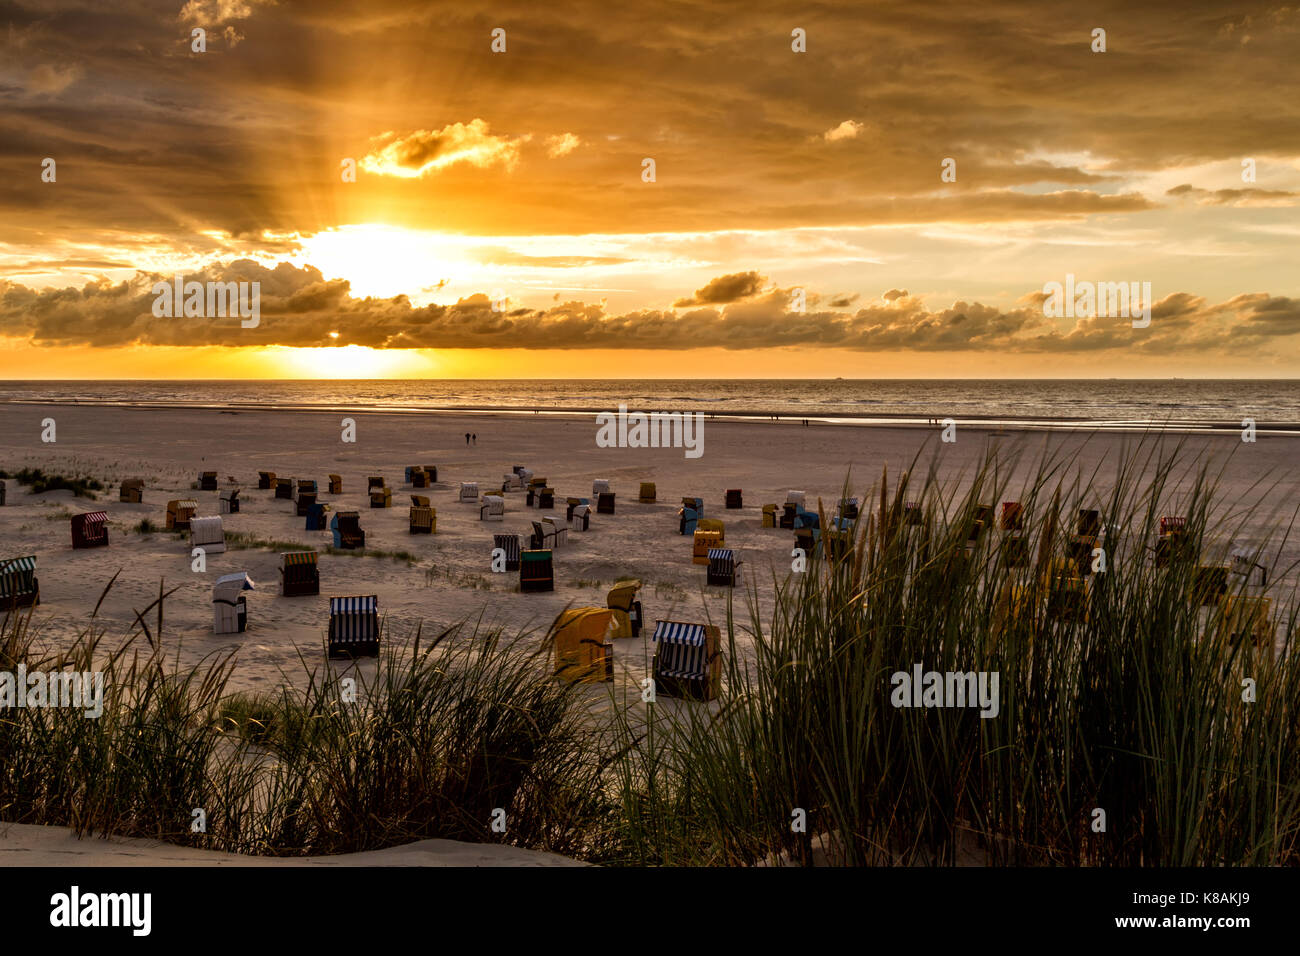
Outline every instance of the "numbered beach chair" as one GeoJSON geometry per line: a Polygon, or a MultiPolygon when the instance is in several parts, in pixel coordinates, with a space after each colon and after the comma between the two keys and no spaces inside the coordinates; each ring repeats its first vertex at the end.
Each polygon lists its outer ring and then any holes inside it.
{"type": "Polygon", "coordinates": [[[520,566],[521,545],[520,534],[493,534],[493,548],[494,552],[500,551],[504,562],[504,572],[518,571],[520,566]]]}
{"type": "Polygon", "coordinates": [[[214,634],[243,633],[247,626],[247,611],[246,598],[243,592],[254,589],[254,583],[245,571],[220,576],[214,583],[212,597],[214,634]]]}
{"type": "Polygon", "coordinates": [[[409,534],[431,534],[435,533],[436,519],[435,510],[429,506],[413,506],[409,510],[409,534]]]}
{"type": "Polygon", "coordinates": [[[380,631],[377,595],[330,597],[330,615],[328,637],[328,655],[332,658],[352,658],[366,656],[377,656],[379,651],[380,631]]]}
{"type": "Polygon", "coordinates": [[[720,693],[721,670],[720,629],[715,626],[662,620],[657,622],[652,638],[655,644],[653,663],[653,678],[657,695],[700,701],[713,700],[720,693]]]}
{"type": "Polygon", "coordinates": [[[607,604],[614,615],[614,631],[612,635],[615,639],[636,637],[640,634],[642,623],[642,606],[637,596],[642,584],[640,580],[631,579],[616,582],[608,593],[607,604]]]}
{"type": "Polygon", "coordinates": [[[550,549],[532,549],[521,552],[519,569],[520,575],[520,590],[525,593],[554,591],[553,555],[550,549]]]}
{"type": "Polygon", "coordinates": [[[336,512],[330,523],[330,529],[333,534],[333,547],[341,549],[363,549],[365,545],[365,534],[359,524],[359,513],[354,511],[336,512]]]}
{"type": "Polygon", "coordinates": [[[743,496],[742,489],[727,489],[725,493],[725,509],[734,510],[743,508],[743,496]]]}
{"type": "Polygon", "coordinates": [[[190,548],[202,547],[206,554],[224,553],[226,549],[223,521],[219,515],[213,516],[195,517],[190,520],[190,548]]]}
{"type": "Polygon", "coordinates": [[[725,544],[725,530],[724,523],[719,519],[700,519],[693,535],[693,563],[700,565],[709,565],[708,553],[710,549],[722,548],[725,544]]]}
{"type": "Polygon", "coordinates": [[[189,530],[191,518],[197,513],[198,503],[192,499],[177,499],[168,501],[165,522],[165,530],[185,531],[189,530]]]}
{"type": "Polygon", "coordinates": [[[339,495],[343,494],[343,484],[341,476],[336,474],[327,475],[329,480],[328,489],[328,493],[332,495],[339,495]]]}
{"type": "Polygon", "coordinates": [[[480,521],[504,521],[505,499],[499,495],[484,495],[480,502],[480,521]]]}
{"type": "Polygon", "coordinates": [[[721,548],[714,548],[708,550],[707,559],[708,566],[706,574],[706,581],[707,585],[728,586],[734,587],[738,582],[739,570],[742,563],[733,549],[721,548]]]}
{"type": "MultiPolygon", "coordinates": [[[[120,487],[119,498],[120,502],[127,503],[143,503],[143,498],[144,480],[136,478],[123,480],[120,487]]],[[[0,504],[2,504],[2,494],[0,494],[0,504]]]]}
{"type": "Polygon", "coordinates": [[[654,482],[640,482],[638,502],[643,503],[655,503],[657,494],[656,485],[654,482]]]}
{"type": "Polygon", "coordinates": [[[477,504],[479,500],[479,492],[477,482],[460,482],[459,499],[459,503],[470,503],[477,504]]]}
{"type": "Polygon", "coordinates": [[[240,489],[236,487],[223,489],[219,491],[219,506],[218,510],[220,514],[230,514],[239,513],[240,508],[239,495],[240,489]]]}
{"type": "Polygon", "coordinates": [[[72,548],[81,549],[105,546],[109,544],[107,525],[107,513],[100,511],[95,511],[71,516],[71,528],[72,548]]]}
{"type": "Polygon", "coordinates": [[[318,595],[320,591],[320,581],[318,565],[318,554],[314,549],[281,553],[281,563],[282,595],[289,596],[318,595]]]}
{"type": "Polygon", "coordinates": [[[550,637],[554,648],[554,674],[569,683],[599,683],[612,681],[614,651],[611,634],[613,626],[613,612],[604,608],[587,607],[566,609],[560,613],[553,624],[550,637]]]}
{"type": "Polygon", "coordinates": [[[199,490],[210,491],[215,491],[218,487],[218,473],[215,471],[205,471],[200,474],[198,482],[199,490]]]}
{"type": "Polygon", "coordinates": [[[39,584],[36,574],[36,556],[25,556],[0,560],[0,612],[5,612],[12,608],[40,605],[39,584]]]}
{"type": "Polygon", "coordinates": [[[275,472],[259,471],[258,490],[269,490],[278,488],[277,478],[275,472]]]}

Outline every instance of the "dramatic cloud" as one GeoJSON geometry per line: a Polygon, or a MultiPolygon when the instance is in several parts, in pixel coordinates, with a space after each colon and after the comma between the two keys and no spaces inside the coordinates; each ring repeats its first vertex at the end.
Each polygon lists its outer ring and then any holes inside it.
{"type": "Polygon", "coordinates": [[[717,277],[695,292],[693,297],[679,299],[674,302],[674,307],[682,307],[694,305],[720,304],[729,303],[756,295],[760,290],[765,277],[756,272],[751,271],[717,277]]]}
{"type": "Polygon", "coordinates": [[[469,124],[455,123],[436,131],[418,130],[403,136],[388,131],[373,140],[374,147],[361,161],[362,168],[377,175],[415,178],[428,175],[458,163],[464,163],[482,168],[497,165],[512,169],[519,159],[520,146],[531,139],[528,135],[514,139],[491,134],[487,123],[481,119],[474,119],[469,124]]]}
{"type": "Polygon", "coordinates": [[[753,272],[721,277],[702,289],[691,302],[712,295],[711,304],[677,310],[637,310],[613,315],[603,305],[571,300],[544,309],[522,308],[497,313],[486,293],[464,297],[454,303],[414,307],[404,295],[385,299],[352,297],[346,281],[324,279],[316,269],[280,265],[271,270],[244,259],[186,278],[203,282],[259,281],[261,319],[257,328],[241,329],[239,318],[157,318],[153,313],[152,283],[169,277],[142,274],[127,283],[90,283],[80,288],[37,292],[19,284],[0,281],[0,335],[27,339],[37,346],[215,345],[312,347],[357,345],[385,349],[640,349],[813,347],[866,351],[1044,353],[1118,352],[1135,355],[1213,348],[1238,351],[1263,348],[1281,338],[1300,335],[1300,300],[1249,293],[1215,305],[1185,292],[1166,296],[1154,305],[1150,328],[1134,329],[1129,318],[1072,319],[1065,327],[1044,317],[1039,293],[1026,296],[1022,307],[1006,310],[964,300],[936,310],[896,289],[877,303],[851,311],[837,308],[794,312],[791,289],[757,292],[762,277],[753,272]]]}
{"type": "Polygon", "coordinates": [[[826,141],[831,142],[856,138],[863,128],[863,124],[854,120],[850,119],[844,121],[835,127],[826,131],[822,136],[826,141]]]}
{"type": "Polygon", "coordinates": [[[1279,190],[1268,190],[1256,188],[1226,188],[1215,190],[1208,190],[1187,184],[1182,184],[1167,190],[1166,196],[1194,198],[1201,205],[1223,205],[1241,207],[1261,206],[1280,207],[1292,206],[1299,193],[1279,190]]]}
{"type": "Polygon", "coordinates": [[[550,136],[546,140],[546,147],[547,155],[551,158],[558,158],[569,154],[579,147],[582,141],[577,135],[566,133],[550,136]]]}

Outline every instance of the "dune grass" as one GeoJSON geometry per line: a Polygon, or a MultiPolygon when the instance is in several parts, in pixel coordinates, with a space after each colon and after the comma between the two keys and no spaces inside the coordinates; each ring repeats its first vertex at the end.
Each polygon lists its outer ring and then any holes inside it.
{"type": "Polygon", "coordinates": [[[85,497],[94,500],[98,500],[98,493],[105,490],[105,485],[99,480],[89,476],[68,476],[61,474],[49,474],[38,468],[34,469],[25,468],[13,473],[0,470],[0,479],[11,479],[29,486],[29,493],[37,494],[61,490],[70,490],[75,497],[85,497]]]}
{"type": "Polygon", "coordinates": [[[599,690],[560,684],[550,674],[547,643],[536,632],[508,635],[473,622],[385,647],[377,667],[325,667],[309,662],[275,694],[230,693],[232,657],[219,655],[190,670],[167,666],[162,636],[164,593],[142,613],[120,649],[108,653],[94,616],[74,648],[54,656],[37,652],[27,611],[0,621],[0,669],[99,665],[110,693],[100,721],[57,710],[0,710],[0,820],[71,825],[79,831],[145,836],[210,848],[276,855],[362,851],[428,837],[508,843],[604,862],[637,865],[743,865],[811,862],[818,851],[836,864],[947,865],[969,858],[993,864],[1159,866],[1271,865],[1300,863],[1300,666],[1291,648],[1297,625],[1296,568],[1278,566],[1295,515],[1281,515],[1253,555],[1274,571],[1267,586],[1228,574],[1225,598],[1271,598],[1266,640],[1256,642],[1227,600],[1207,601],[1201,564],[1222,562],[1251,512],[1276,496],[1263,480],[1244,501],[1223,501],[1209,465],[1159,443],[1144,445],[1084,476],[1050,454],[1028,463],[991,452],[973,472],[940,480],[916,461],[899,481],[882,476],[841,547],[831,548],[830,515],[821,514],[823,549],[802,572],[749,583],[726,602],[723,693],[709,705],[667,700],[641,706],[639,688],[614,685],[608,711],[588,711],[599,690]],[[924,669],[999,674],[999,713],[985,720],[976,708],[897,708],[891,702],[891,674],[924,669]],[[974,524],[984,506],[1008,500],[1024,505],[1022,562],[1002,529],[974,524]],[[1158,563],[1152,550],[1162,513],[1187,516],[1186,537],[1158,563]],[[1074,526],[1079,508],[1099,510],[1104,533],[1080,557],[1074,526]],[[774,611],[760,612],[758,588],[775,589],[774,611]],[[207,810],[207,833],[191,832],[194,807],[207,810]],[[505,833],[492,829],[497,809],[505,813],[505,833]]]}

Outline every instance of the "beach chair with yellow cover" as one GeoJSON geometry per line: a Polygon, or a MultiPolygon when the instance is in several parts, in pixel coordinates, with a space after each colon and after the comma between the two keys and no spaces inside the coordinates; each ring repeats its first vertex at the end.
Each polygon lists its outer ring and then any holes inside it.
{"type": "Polygon", "coordinates": [[[724,523],[719,519],[706,519],[702,518],[698,520],[696,529],[693,535],[693,563],[707,566],[709,562],[708,553],[710,549],[717,549],[725,546],[725,536],[724,523]]]}
{"type": "Polygon", "coordinates": [[[551,637],[554,648],[554,674],[569,683],[599,683],[612,681],[614,650],[612,640],[614,625],[613,612],[606,608],[585,607],[567,609],[561,612],[552,626],[551,637]]]}
{"type": "Polygon", "coordinates": [[[258,490],[269,490],[277,488],[277,478],[275,472],[259,471],[258,490]]]}
{"type": "Polygon", "coordinates": [[[608,593],[607,604],[614,616],[614,630],[612,636],[616,639],[637,637],[640,633],[642,620],[642,606],[637,595],[642,586],[642,581],[635,579],[617,581],[608,593]]]}
{"type": "Polygon", "coordinates": [[[713,700],[720,692],[721,670],[720,630],[717,626],[660,620],[656,624],[653,639],[655,646],[653,669],[655,693],[670,697],[701,701],[713,700]]]}
{"type": "Polygon", "coordinates": [[[343,485],[341,476],[336,474],[328,475],[329,482],[328,489],[328,493],[332,495],[338,495],[343,493],[343,485]]]}
{"type": "Polygon", "coordinates": [[[762,520],[761,527],[766,528],[777,528],[779,520],[778,511],[778,506],[775,504],[766,504],[762,506],[762,520]]]}
{"type": "Polygon", "coordinates": [[[198,507],[197,501],[192,499],[175,499],[168,502],[165,521],[165,529],[188,531],[190,526],[190,520],[196,514],[198,507]]]}
{"type": "Polygon", "coordinates": [[[655,482],[640,482],[638,502],[643,503],[655,503],[657,494],[655,482]]]}
{"type": "Polygon", "coordinates": [[[411,506],[409,513],[409,534],[434,534],[436,525],[436,516],[434,508],[427,506],[411,506]]]}
{"type": "Polygon", "coordinates": [[[392,507],[392,490],[387,487],[371,488],[369,494],[371,508],[387,509],[392,507]]]}

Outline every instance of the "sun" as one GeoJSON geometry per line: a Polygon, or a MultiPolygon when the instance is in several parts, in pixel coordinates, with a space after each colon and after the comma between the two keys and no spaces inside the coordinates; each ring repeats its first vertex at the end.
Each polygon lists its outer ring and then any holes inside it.
{"type": "Polygon", "coordinates": [[[275,362],[286,378],[341,379],[364,379],[421,377],[437,371],[438,361],[427,350],[377,349],[354,345],[337,347],[297,348],[276,349],[275,362]]]}

